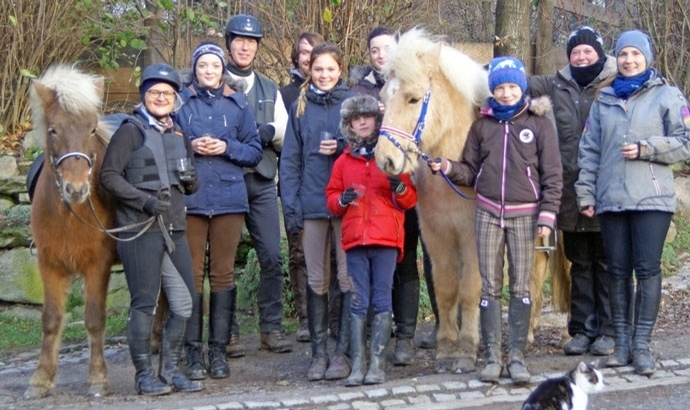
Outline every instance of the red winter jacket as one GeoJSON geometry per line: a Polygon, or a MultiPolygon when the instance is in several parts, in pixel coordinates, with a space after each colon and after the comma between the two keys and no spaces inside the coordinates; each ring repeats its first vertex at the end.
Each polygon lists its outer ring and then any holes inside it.
{"type": "Polygon", "coordinates": [[[373,158],[369,160],[362,156],[351,153],[349,147],[335,162],[329,182],[326,188],[327,204],[328,210],[335,215],[343,217],[342,226],[342,246],[344,250],[359,246],[367,246],[376,245],[398,248],[398,263],[403,258],[404,229],[404,211],[413,208],[417,200],[417,193],[408,175],[401,176],[401,180],[405,183],[406,189],[402,194],[398,195],[391,191],[388,178],[377,166],[373,158]],[[339,204],[339,199],[342,193],[353,184],[358,184],[365,187],[363,196],[357,199],[355,204],[343,207],[339,204]]]}

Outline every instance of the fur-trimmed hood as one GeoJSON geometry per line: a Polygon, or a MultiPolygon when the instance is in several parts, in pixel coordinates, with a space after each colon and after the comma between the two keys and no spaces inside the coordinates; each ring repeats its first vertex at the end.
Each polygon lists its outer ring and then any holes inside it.
{"type": "Polygon", "coordinates": [[[350,87],[352,87],[358,84],[366,77],[372,77],[368,80],[373,84],[377,83],[373,77],[373,73],[374,71],[372,67],[367,65],[357,65],[349,69],[348,78],[348,83],[350,87]]]}
{"type": "Polygon", "coordinates": [[[374,142],[378,135],[378,131],[381,125],[383,114],[380,109],[378,100],[370,95],[363,94],[359,94],[345,100],[341,106],[340,115],[341,119],[340,124],[340,128],[341,132],[348,142],[352,150],[355,151],[364,146],[374,142]],[[373,115],[376,119],[376,123],[374,131],[369,137],[360,137],[352,130],[351,123],[353,119],[360,115],[373,115]]]}
{"type": "MultiPolygon", "coordinates": [[[[247,85],[245,81],[233,79],[228,73],[229,72],[225,71],[222,78],[225,83],[231,88],[236,91],[243,92],[243,93],[247,90],[247,85]]],[[[193,82],[194,78],[194,73],[190,70],[184,70],[179,72],[180,78],[184,88],[193,82]]]]}
{"type": "MultiPolygon", "coordinates": [[[[547,116],[552,111],[553,107],[552,101],[549,96],[544,95],[537,97],[526,97],[525,100],[528,110],[534,114],[538,116],[547,116]]],[[[488,102],[482,106],[481,111],[482,115],[494,116],[492,110],[488,102]]],[[[525,112],[524,106],[517,111],[516,112],[516,116],[521,114],[525,112]]]]}

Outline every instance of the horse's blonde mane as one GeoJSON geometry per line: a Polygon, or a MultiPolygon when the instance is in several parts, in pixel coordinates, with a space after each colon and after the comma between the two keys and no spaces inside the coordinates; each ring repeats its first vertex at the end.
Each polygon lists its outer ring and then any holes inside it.
{"type": "MultiPolygon", "coordinates": [[[[34,81],[49,89],[53,90],[56,103],[65,110],[76,115],[92,113],[100,114],[102,105],[102,91],[97,84],[102,77],[85,73],[71,65],[59,64],[48,68],[40,78],[34,81]]],[[[34,83],[30,88],[30,103],[32,123],[36,134],[42,137],[47,134],[47,128],[44,103],[41,98],[36,92],[34,83]]]]}
{"type": "Polygon", "coordinates": [[[401,81],[411,83],[428,81],[431,70],[438,69],[442,72],[454,88],[467,98],[473,105],[478,106],[482,104],[490,94],[488,87],[487,73],[481,65],[459,50],[447,44],[437,41],[423,29],[416,27],[401,35],[396,45],[390,50],[385,71],[386,76],[393,75],[401,81]]]}

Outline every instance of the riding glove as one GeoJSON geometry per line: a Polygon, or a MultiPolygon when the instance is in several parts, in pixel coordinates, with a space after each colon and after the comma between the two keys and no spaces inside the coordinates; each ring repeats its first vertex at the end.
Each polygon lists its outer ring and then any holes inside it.
{"type": "Polygon", "coordinates": [[[339,201],[339,202],[342,207],[346,207],[350,205],[357,197],[358,195],[354,188],[352,187],[348,187],[341,195],[339,201]]]}
{"type": "Polygon", "coordinates": [[[143,207],[144,211],[153,216],[157,216],[162,214],[167,211],[170,206],[170,202],[166,201],[160,200],[154,197],[150,197],[146,202],[143,207]]]}

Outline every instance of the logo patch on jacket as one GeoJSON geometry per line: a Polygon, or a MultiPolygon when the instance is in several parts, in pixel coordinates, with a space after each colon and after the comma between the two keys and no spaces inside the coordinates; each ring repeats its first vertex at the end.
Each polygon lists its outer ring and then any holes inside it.
{"type": "Polygon", "coordinates": [[[532,130],[528,129],[523,129],[519,134],[519,138],[521,142],[526,143],[530,143],[534,141],[534,134],[532,130]]]}

